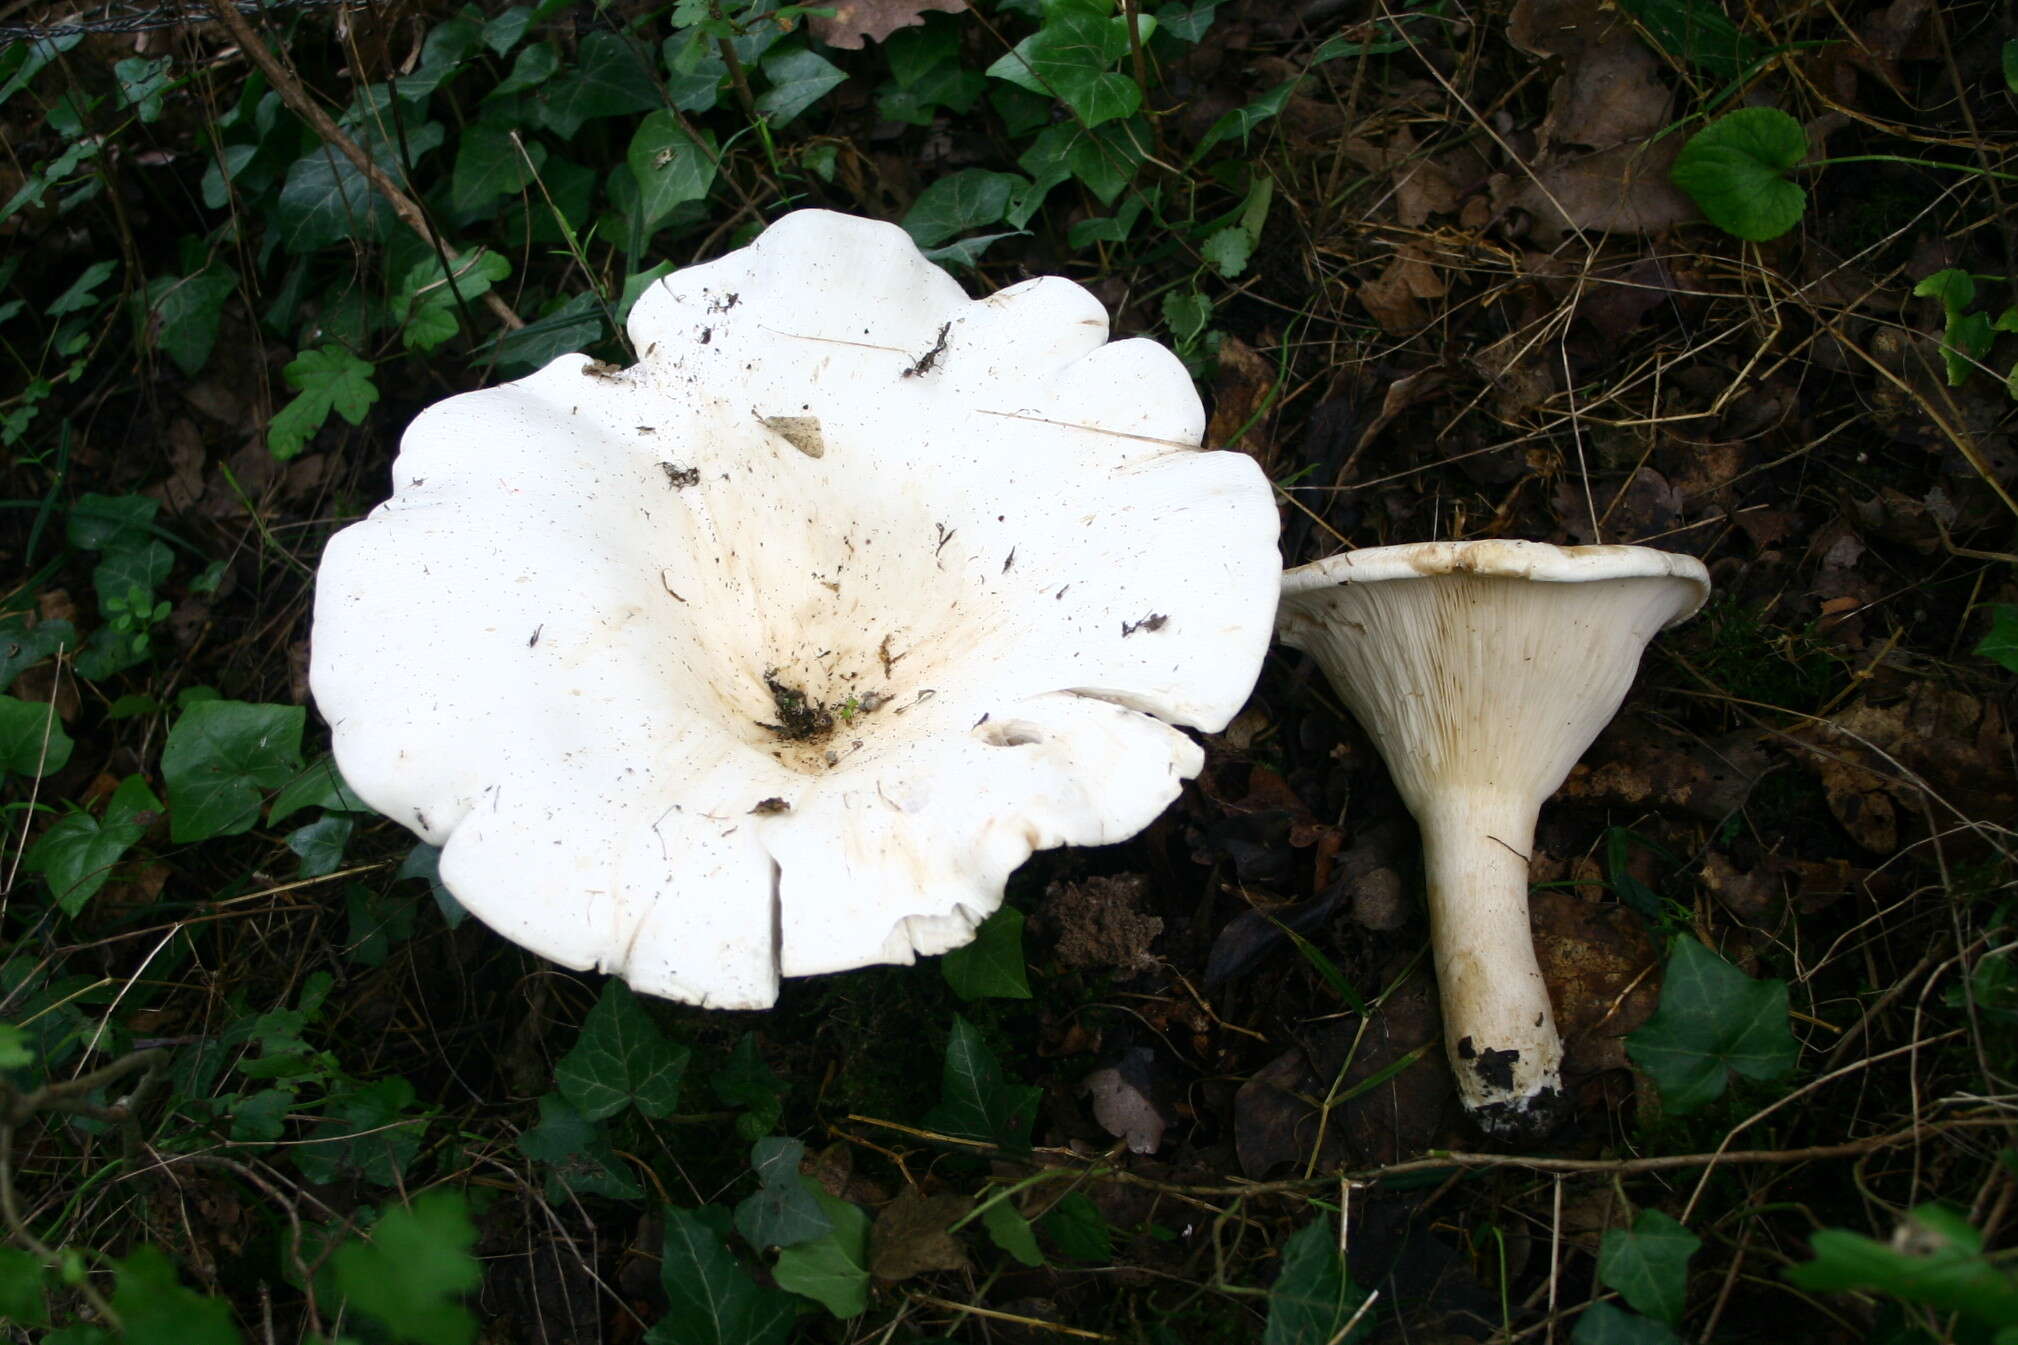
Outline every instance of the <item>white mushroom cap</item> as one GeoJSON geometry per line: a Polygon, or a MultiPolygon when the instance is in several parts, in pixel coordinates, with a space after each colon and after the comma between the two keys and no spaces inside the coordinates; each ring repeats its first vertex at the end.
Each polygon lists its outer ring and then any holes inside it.
{"type": "Polygon", "coordinates": [[[1036,848],[1121,841],[1154,819],[1203,760],[1178,725],[1217,730],[1244,702],[1264,657],[1280,578],[1271,487],[1244,455],[1199,451],[1204,413],[1178,359],[1143,339],[1109,343],[1102,306],[1070,281],[1042,277],[973,302],[894,226],[811,210],[782,218],[746,249],[669,276],[639,299],[629,325],[640,363],[619,372],[567,355],[527,379],[432,406],[406,432],[389,501],[329,543],[319,575],[311,679],[345,777],[365,800],[443,849],[441,878],[467,908],[508,937],[567,966],[620,972],[639,990],[717,1007],[768,1006],[780,977],[900,961],[957,947],[1000,902],[1005,878],[1036,848]]]}
{"type": "Polygon", "coordinates": [[[1708,597],[1709,574],[1693,557],[1628,546],[1561,547],[1524,540],[1390,546],[1344,553],[1285,573],[1277,636],[1311,653],[1379,750],[1423,834],[1432,935],[1448,1050],[1464,1104],[1486,1130],[1512,1135],[1532,1133],[1559,1117],[1561,1045],[1527,925],[1527,875],[1537,811],[1622,703],[1646,644],[1662,629],[1693,614],[1708,597]]]}

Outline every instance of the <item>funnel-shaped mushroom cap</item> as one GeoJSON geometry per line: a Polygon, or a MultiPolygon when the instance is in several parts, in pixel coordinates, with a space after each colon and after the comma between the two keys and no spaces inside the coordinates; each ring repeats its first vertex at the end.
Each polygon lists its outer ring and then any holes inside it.
{"type": "Polygon", "coordinates": [[[1202,764],[1198,747],[1174,726],[1220,728],[1248,696],[1266,649],[1280,577],[1270,485],[1246,456],[1200,450],[1202,407],[1177,357],[1143,339],[1109,343],[1101,304],[1070,281],[1042,277],[972,301],[895,226],[811,210],[782,218],[746,249],[666,277],[639,299],[628,325],[640,362],[622,371],[566,355],[528,378],[432,406],[406,432],[389,501],[329,543],[318,578],[311,681],[343,774],[363,798],[442,849],[442,881],[476,916],[516,941],[568,966],[620,972],[639,990],[717,1007],[768,1006],[780,977],[909,960],[963,944],[1034,848],[1124,840],[1152,820],[1202,764]]]}
{"type": "Polygon", "coordinates": [[[1344,553],[1285,574],[1278,638],[1312,654],[1376,745],[1423,832],[1434,942],[1448,1046],[1465,1104],[1488,1130],[1520,1134],[1546,1124],[1558,1102],[1561,1049],[1526,922],[1527,869],[1536,813],[1621,704],[1648,640],[1701,607],[1709,591],[1708,571],[1692,557],[1627,546],[1560,547],[1521,540],[1393,546],[1344,553]]]}

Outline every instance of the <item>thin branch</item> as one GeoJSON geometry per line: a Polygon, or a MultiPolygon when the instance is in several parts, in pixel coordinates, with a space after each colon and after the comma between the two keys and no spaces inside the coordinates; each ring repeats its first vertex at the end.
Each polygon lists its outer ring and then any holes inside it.
{"type": "MultiPolygon", "coordinates": [[[[238,46],[266,75],[288,106],[311,126],[321,140],[344,154],[377,192],[387,200],[403,224],[438,250],[446,247],[420,207],[395,184],[348,134],[315,102],[292,70],[278,59],[229,0],[210,0],[210,8],[230,31],[238,46]]],[[[485,292],[483,302],[507,329],[515,331],[524,327],[524,323],[494,290],[485,292]]],[[[451,248],[446,250],[460,256],[460,250],[451,248]]]]}

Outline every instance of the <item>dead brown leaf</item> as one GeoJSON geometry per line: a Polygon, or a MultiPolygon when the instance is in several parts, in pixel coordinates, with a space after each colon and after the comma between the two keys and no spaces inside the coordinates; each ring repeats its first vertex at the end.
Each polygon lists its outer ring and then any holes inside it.
{"type": "Polygon", "coordinates": [[[1249,454],[1267,470],[1273,465],[1274,445],[1265,431],[1266,418],[1258,414],[1267,403],[1276,381],[1276,367],[1236,335],[1226,334],[1218,354],[1218,371],[1214,381],[1213,407],[1207,430],[1206,442],[1216,447],[1234,449],[1249,454]]]}
{"type": "Polygon", "coordinates": [[[1517,0],[1507,17],[1507,36],[1514,45],[1536,57],[1561,56],[1567,58],[1576,56],[1588,46],[1605,40],[1610,34],[1625,27],[1625,18],[1609,0],[1517,0]]]}
{"type": "Polygon", "coordinates": [[[1130,1048],[1117,1063],[1094,1071],[1081,1081],[1080,1092],[1089,1095],[1094,1118],[1108,1134],[1124,1140],[1131,1153],[1150,1154],[1158,1152],[1168,1123],[1156,1098],[1153,1073],[1154,1055],[1147,1047],[1130,1048]]]}
{"type": "Polygon", "coordinates": [[[1673,94],[1658,77],[1659,65],[1654,55],[1635,37],[1622,32],[1584,50],[1555,83],[1541,133],[1549,142],[1599,149],[1640,141],[1658,132],[1672,119],[1673,94]]]}
{"type": "Polygon", "coordinates": [[[1580,1074],[1627,1067],[1624,1036],[1650,1018],[1659,1001],[1658,949],[1641,917],[1622,905],[1590,903],[1566,891],[1543,889],[1530,897],[1530,920],[1538,960],[1564,1042],[1566,1070],[1580,1074]]]}
{"type": "Polygon", "coordinates": [[[1611,267],[1590,276],[1577,299],[1577,316],[1590,324],[1606,341],[1621,342],[1638,326],[1647,313],[1669,302],[1676,286],[1667,265],[1660,258],[1643,258],[1623,268],[1611,267]]]}
{"type": "Polygon", "coordinates": [[[1720,822],[1739,810],[1772,763],[1753,733],[1743,731],[1706,741],[1677,740],[1673,734],[1637,716],[1626,716],[1609,727],[1564,782],[1560,797],[1611,808],[1630,809],[1662,808],[1680,810],[1705,821],[1720,822]]]}
{"type": "Polygon", "coordinates": [[[809,19],[811,30],[821,41],[839,49],[860,50],[866,41],[883,42],[899,29],[921,25],[927,12],[955,14],[967,11],[967,0],[826,0],[822,7],[831,9],[831,15],[815,15],[809,19]]]}
{"type": "Polygon", "coordinates": [[[1570,229],[1604,233],[1655,234],[1698,216],[1694,204],[1669,181],[1668,174],[1681,143],[1675,136],[1654,145],[1633,142],[1586,154],[1560,157],[1551,152],[1539,156],[1530,173],[1515,180],[1496,175],[1494,198],[1498,210],[1519,209],[1531,214],[1535,238],[1551,242],[1570,229]]]}
{"type": "Polygon", "coordinates": [[[1236,1155],[1244,1175],[1259,1180],[1283,1165],[1304,1163],[1313,1146],[1322,1146],[1313,1157],[1321,1168],[1333,1167],[1344,1158],[1343,1137],[1337,1126],[1322,1126],[1320,1109],[1313,1102],[1329,1088],[1330,1077],[1321,1079],[1302,1048],[1292,1048],[1262,1068],[1240,1086],[1234,1101],[1236,1155]]]}
{"type": "Polygon", "coordinates": [[[2018,779],[2014,779],[2009,723],[1998,702],[1916,679],[1899,701],[1880,706],[1863,699],[1833,716],[1826,726],[1802,735],[1810,750],[1805,756],[1823,786],[1831,812],[1862,848],[1878,854],[1890,854],[1900,846],[1904,818],[1918,818],[1930,805],[1936,816],[1947,817],[1950,807],[1969,819],[2018,816],[2018,779]],[[1940,798],[1939,804],[1925,798],[1920,782],[1940,798]]]}
{"type": "Polygon", "coordinates": [[[879,1279],[895,1282],[933,1271],[963,1271],[969,1263],[963,1248],[950,1231],[950,1226],[970,1211],[974,1203],[965,1196],[949,1193],[927,1195],[918,1187],[908,1187],[878,1213],[870,1232],[870,1270],[879,1279]]]}
{"type": "Polygon", "coordinates": [[[1403,334],[1417,330],[1430,319],[1419,301],[1442,297],[1449,290],[1419,245],[1407,244],[1398,249],[1380,276],[1362,286],[1357,296],[1369,314],[1390,334],[1403,334]]]}

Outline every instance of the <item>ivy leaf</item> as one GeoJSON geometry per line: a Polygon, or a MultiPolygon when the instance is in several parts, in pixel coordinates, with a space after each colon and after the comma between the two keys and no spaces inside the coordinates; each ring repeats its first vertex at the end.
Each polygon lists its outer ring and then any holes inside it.
{"type": "Polygon", "coordinates": [[[774,127],[788,123],[848,77],[834,63],[808,49],[794,45],[772,49],[764,57],[760,65],[771,86],[755,100],[758,111],[766,116],[774,127]]]}
{"type": "Polygon", "coordinates": [[[643,118],[628,147],[627,162],[639,189],[638,211],[642,229],[648,234],[680,205],[705,198],[713,183],[716,165],[712,135],[702,144],[689,135],[674,112],[661,109],[643,118]]]}
{"type": "MultiPolygon", "coordinates": [[[[374,190],[360,169],[349,158],[331,146],[320,144],[290,166],[271,215],[281,242],[290,254],[306,254],[345,240],[375,241],[384,237],[394,219],[390,204],[374,190]]],[[[369,159],[397,181],[402,144],[415,163],[445,141],[446,131],[439,123],[431,122],[408,127],[403,142],[397,144],[371,134],[359,137],[369,159]]]]}
{"type": "Polygon", "coordinates": [[[369,1242],[353,1241],[337,1248],[332,1258],[333,1282],[349,1304],[383,1323],[397,1339],[427,1345],[470,1345],[477,1335],[477,1320],[459,1300],[481,1283],[481,1269],[471,1250],[477,1236],[461,1197],[445,1191],[432,1191],[417,1197],[410,1208],[392,1209],[379,1220],[369,1242]]]}
{"type": "Polygon", "coordinates": [[[559,57],[552,47],[540,44],[526,48],[519,53],[510,72],[486,97],[486,102],[503,99],[537,88],[548,80],[559,66],[559,57]]]}
{"type": "Polygon", "coordinates": [[[413,847],[395,874],[395,879],[417,878],[426,882],[448,928],[452,930],[459,928],[468,917],[468,912],[440,880],[439,871],[440,848],[421,842],[413,847]]]}
{"type": "Polygon", "coordinates": [[[1980,360],[1987,356],[1995,339],[1992,321],[1987,312],[1961,313],[1951,311],[1947,314],[1941,351],[1949,387],[1959,387],[1965,384],[1980,360]]]}
{"type": "Polygon", "coordinates": [[[1665,1324],[1624,1310],[1611,1303],[1592,1303],[1580,1316],[1572,1336],[1573,1345],[1683,1345],[1681,1338],[1665,1324]]]}
{"type": "Polygon", "coordinates": [[[39,1258],[25,1251],[0,1246],[0,1322],[32,1327],[48,1325],[47,1305],[43,1287],[43,1266],[39,1258]]]}
{"type": "Polygon", "coordinates": [[[1620,0],[1619,7],[1639,22],[1656,45],[1667,55],[1687,61],[1722,81],[1735,81],[1766,53],[1734,24],[1712,0],[1620,0]]]}
{"type": "Polygon", "coordinates": [[[494,250],[481,248],[458,255],[453,261],[453,284],[439,257],[430,257],[409,268],[393,306],[395,312],[405,312],[401,338],[408,349],[431,350],[454,336],[459,329],[458,295],[465,304],[487,293],[493,285],[510,274],[510,260],[494,250]]]}
{"type": "Polygon", "coordinates": [[[52,656],[61,648],[76,649],[78,636],[72,623],[61,621],[41,621],[31,627],[23,616],[15,615],[0,620],[0,692],[6,691],[20,673],[52,656]]]}
{"type": "Polygon", "coordinates": [[[596,294],[585,292],[562,302],[520,330],[502,334],[489,349],[493,352],[501,373],[510,374],[543,366],[557,355],[577,351],[599,339],[604,329],[601,305],[596,294]]]}
{"type": "MultiPolygon", "coordinates": [[[[1090,131],[1072,123],[1049,126],[1037,135],[1029,148],[1017,162],[1042,185],[1060,166],[1089,189],[1103,205],[1111,207],[1145,158],[1148,140],[1139,123],[1112,124],[1090,131]]],[[[1013,214],[1010,223],[1019,223],[1013,214]]]]}
{"type": "Polygon", "coordinates": [[[564,139],[572,139],[585,120],[644,112],[659,105],[659,96],[647,58],[622,35],[598,29],[582,40],[575,61],[541,87],[537,104],[543,125],[564,139]]]}
{"type": "Polygon", "coordinates": [[[624,981],[614,978],[606,981],[601,998],[589,1014],[576,1045],[555,1067],[555,1083],[562,1095],[590,1121],[602,1120],[633,1104],[647,1117],[663,1117],[677,1108],[681,1081],[691,1052],[665,1039],[624,981]]]}
{"type": "Polygon", "coordinates": [[[1693,938],[1679,935],[1672,944],[1659,1005],[1653,1017],[1627,1037],[1629,1054],[1658,1084],[1665,1109],[1684,1115],[1722,1095],[1731,1069],[1753,1080],[1773,1079],[1791,1071],[1800,1051],[1788,1025],[1788,993],[1785,981],[1750,979],[1693,938]]]}
{"type": "Polygon", "coordinates": [[[1024,916],[1020,910],[1005,904],[980,925],[972,942],[943,956],[940,967],[948,984],[962,1000],[985,998],[1031,999],[1023,951],[1024,916]]]}
{"type": "MultiPolygon", "coordinates": [[[[990,66],[986,72],[1035,94],[1063,99],[1088,129],[1133,114],[1140,107],[1140,88],[1113,69],[1130,49],[1126,18],[1100,12],[1101,7],[1058,7],[1048,14],[1044,26],[990,66]]],[[[1140,20],[1145,41],[1154,26],[1145,18],[1140,20]]]]}
{"type": "Polygon", "coordinates": [[[1945,311],[1952,314],[1966,310],[1975,300],[1975,287],[1973,279],[1964,269],[1949,267],[1933,273],[1916,283],[1912,292],[1917,297],[1931,297],[1941,300],[1945,311]]]}
{"type": "Polygon", "coordinates": [[[289,385],[298,389],[300,394],[271,419],[268,437],[270,451],[277,457],[285,460],[298,454],[334,409],[353,425],[359,425],[370,406],[378,400],[379,393],[372,379],[372,366],[338,345],[326,345],[317,350],[303,352],[282,371],[289,385]]]}
{"type": "Polygon", "coordinates": [[[93,582],[101,607],[117,608],[124,606],[137,612],[151,606],[155,589],[165,580],[172,569],[174,555],[164,543],[148,539],[109,547],[93,572],[93,582]]]}
{"type": "Polygon", "coordinates": [[[523,155],[506,129],[480,122],[465,128],[459,140],[450,184],[450,203],[455,211],[466,216],[478,213],[501,197],[517,193],[531,182],[534,171],[546,158],[546,148],[535,140],[523,155]]]}
{"type": "Polygon", "coordinates": [[[549,1202],[562,1203],[572,1195],[595,1195],[627,1200],[638,1200],[643,1194],[616,1156],[600,1126],[586,1119],[557,1094],[547,1094],[540,1099],[540,1125],[519,1135],[518,1148],[528,1157],[548,1165],[545,1188],[549,1202]]]}
{"type": "Polygon", "coordinates": [[[195,377],[207,362],[214,347],[224,305],[235,289],[235,278],[220,269],[183,277],[161,277],[150,283],[147,294],[148,328],[157,349],[168,355],[185,377],[195,377]]]}
{"type": "Polygon", "coordinates": [[[513,5],[489,20],[482,29],[482,41],[496,56],[503,57],[519,42],[535,16],[531,7],[524,5],[513,5]]]}
{"type": "Polygon", "coordinates": [[[237,1142],[270,1143],[279,1140],[285,1130],[286,1118],[296,1104],[298,1096],[294,1090],[286,1088],[272,1088],[237,1097],[229,1106],[232,1119],[230,1137],[237,1142]]]}
{"type": "Polygon", "coordinates": [[[1806,192],[1786,177],[1809,153],[1806,132],[1794,117],[1774,107],[1749,107],[1732,112],[1696,132],[1677,155],[1669,174],[1674,184],[1692,198],[1712,224],[1737,237],[1754,242],[1772,240],[1796,226],[1806,207],[1806,192]]]}
{"type": "Polygon", "coordinates": [[[135,111],[140,121],[145,124],[158,120],[162,113],[164,95],[173,83],[171,76],[172,58],[166,56],[152,59],[130,58],[116,62],[112,69],[119,83],[122,100],[135,111]]]}
{"type": "Polygon", "coordinates": [[[980,1215],[981,1222],[995,1244],[1025,1266],[1035,1268],[1045,1264],[1045,1259],[1038,1245],[1032,1226],[1007,1198],[993,1200],[982,1208],[980,1215]]]}
{"type": "Polygon", "coordinates": [[[306,715],[305,708],[212,699],[190,705],[171,728],[162,758],[162,773],[170,805],[172,838],[177,844],[246,832],[258,821],[262,792],[285,785],[302,766],[300,743],[306,715]]]}
{"type": "Polygon", "coordinates": [[[1009,1083],[976,1029],[963,1018],[956,1015],[947,1048],[943,1072],[941,1102],[926,1116],[926,1126],[951,1136],[1017,1147],[1026,1145],[1041,1088],[1009,1083]]]}
{"type": "Polygon", "coordinates": [[[331,754],[324,753],[283,786],[272,800],[268,814],[268,824],[275,826],[298,811],[311,807],[340,812],[369,813],[375,811],[353,792],[342,777],[331,754]]]}
{"type": "Polygon", "coordinates": [[[103,302],[103,296],[96,295],[95,290],[118,269],[119,262],[109,259],[102,259],[91,264],[44,310],[47,316],[56,317],[78,312],[86,312],[103,302]]]}
{"type": "Polygon", "coordinates": [[[1096,1264],[1110,1262],[1113,1257],[1112,1235],[1107,1222],[1091,1199],[1082,1192],[1067,1193],[1040,1221],[1040,1225],[1061,1253],[1072,1259],[1096,1264]]]}
{"type": "MultiPolygon", "coordinates": [[[[347,960],[369,967],[380,966],[385,962],[394,944],[410,938],[414,928],[417,900],[402,894],[378,892],[354,882],[345,887],[348,922],[345,953],[347,960]]],[[[348,826],[350,819],[335,819],[348,826]]]]}
{"type": "Polygon", "coordinates": [[[295,1151],[295,1162],[311,1182],[325,1183],[353,1177],[378,1186],[393,1186],[419,1154],[428,1124],[425,1117],[408,1113],[416,1099],[413,1087],[405,1078],[392,1074],[338,1095],[326,1104],[324,1120],[310,1133],[309,1142],[295,1151]]]}
{"type": "Polygon", "coordinates": [[[1998,604],[1991,607],[1992,623],[1989,630],[1973,649],[1976,655],[1994,660],[2011,672],[2018,672],[2018,605],[1998,604]]]}
{"type": "Polygon", "coordinates": [[[1019,230],[992,234],[974,235],[924,252],[925,257],[934,264],[949,269],[972,269],[977,266],[980,258],[992,244],[1006,238],[1027,236],[1028,231],[1019,230]]]}
{"type": "Polygon", "coordinates": [[[1597,1276],[1605,1286],[1617,1290],[1632,1308],[1670,1325],[1679,1324],[1685,1304],[1688,1261],[1701,1246],[1701,1240],[1676,1221],[1659,1210],[1642,1210],[1631,1230],[1613,1229],[1604,1234],[1598,1257],[1597,1276]]]}
{"type": "Polygon", "coordinates": [[[69,760],[73,745],[51,704],[22,700],[10,695],[0,695],[0,778],[10,775],[36,777],[60,770],[69,760]]]}
{"type": "Polygon", "coordinates": [[[234,1324],[230,1306],[225,1300],[202,1295],[181,1284],[174,1266],[158,1248],[146,1244],[115,1264],[116,1288],[111,1301],[123,1328],[123,1345],[241,1345],[243,1339],[234,1324]]]}
{"type": "Polygon", "coordinates": [[[780,1345],[789,1334],[798,1309],[792,1294],[758,1285],[737,1262],[705,1215],[720,1212],[668,1209],[660,1278],[669,1298],[669,1312],[646,1336],[647,1345],[780,1345]]]}
{"type": "Polygon", "coordinates": [[[834,1225],[800,1180],[799,1169],[804,1156],[804,1145],[798,1140],[769,1136],[756,1142],[750,1157],[762,1188],[738,1204],[734,1217],[736,1230],[755,1248],[792,1247],[818,1239],[832,1231],[834,1225]]]}
{"type": "Polygon", "coordinates": [[[1268,1296],[1268,1310],[1262,1345],[1344,1345],[1363,1336],[1367,1322],[1344,1336],[1344,1329],[1366,1296],[1349,1277],[1328,1218],[1322,1216],[1290,1237],[1282,1251],[1280,1272],[1268,1296]]]}
{"type": "Polygon", "coordinates": [[[1890,1245],[1842,1229],[1824,1229],[1810,1236],[1815,1260],[1787,1269],[1785,1278],[1802,1289],[1836,1292],[1880,1292],[1943,1312],[1958,1312],[1990,1328],[2018,1327],[2018,1280],[1983,1255],[1982,1235],[1959,1212],[1936,1203],[1914,1208],[1890,1245]]]}
{"type": "Polygon", "coordinates": [[[1244,147],[1248,135],[1258,126],[1280,114],[1299,81],[1293,80],[1276,87],[1249,104],[1224,114],[1216,120],[1193,152],[1191,161],[1195,162],[1211,147],[1228,140],[1240,139],[1244,147]]]}
{"type": "Polygon", "coordinates": [[[118,860],[146,833],[163,812],[163,805],[140,775],[131,775],[121,782],[109,800],[102,820],[81,809],[65,815],[50,826],[26,854],[24,866],[42,874],[63,913],[73,916],[104,886],[118,860]]]}
{"type": "Polygon", "coordinates": [[[868,1307],[870,1274],[867,1268],[868,1244],[871,1222],[866,1212],[848,1201],[838,1199],[814,1188],[809,1193],[831,1226],[830,1231],[815,1240],[781,1251],[774,1269],[774,1279],[781,1289],[818,1301],[836,1318],[845,1320],[860,1315],[868,1307]]]}
{"type": "Polygon", "coordinates": [[[300,876],[306,878],[321,877],[333,872],[340,866],[354,826],[350,819],[339,816],[326,816],[291,831],[286,840],[288,847],[301,858],[300,876]]]}
{"type": "Polygon", "coordinates": [[[785,1086],[764,1062],[754,1033],[746,1033],[737,1043],[724,1067],[713,1075],[711,1082],[716,1095],[726,1106],[747,1108],[736,1122],[737,1133],[745,1139],[754,1141],[775,1129],[782,1115],[785,1086]]]}
{"type": "Polygon", "coordinates": [[[1002,220],[1016,190],[1029,185],[1022,176],[977,169],[965,169],[937,179],[919,195],[901,223],[921,250],[933,248],[958,234],[1002,220]]]}
{"type": "Polygon", "coordinates": [[[71,506],[66,521],[66,538],[72,545],[84,550],[103,551],[124,544],[133,544],[145,540],[159,507],[158,501],[139,495],[109,496],[88,492],[71,506]]]}

